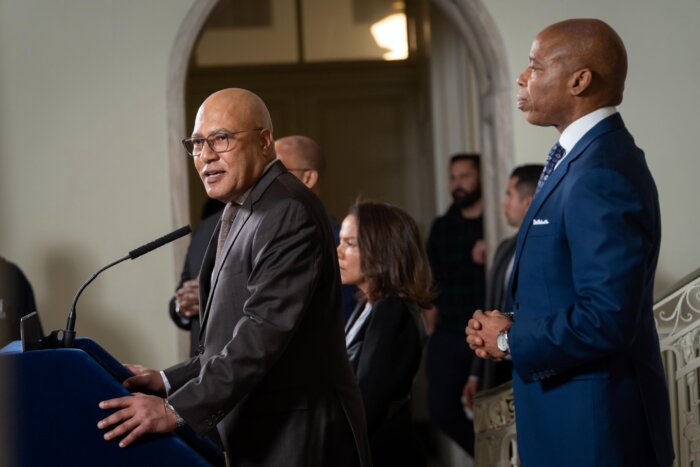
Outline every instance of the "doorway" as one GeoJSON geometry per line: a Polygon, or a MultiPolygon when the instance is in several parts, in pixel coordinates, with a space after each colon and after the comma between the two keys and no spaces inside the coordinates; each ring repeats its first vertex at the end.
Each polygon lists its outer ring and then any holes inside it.
{"type": "MultiPolygon", "coordinates": [[[[461,150],[476,150],[482,153],[482,175],[484,179],[485,235],[489,249],[509,232],[500,210],[500,202],[513,162],[513,149],[511,81],[501,37],[481,0],[421,0],[417,3],[407,1],[406,10],[418,12],[409,23],[412,41],[421,36],[430,55],[424,54],[415,61],[362,63],[316,63],[294,70],[289,65],[277,68],[288,80],[288,91],[274,91],[269,81],[261,78],[266,66],[226,71],[227,75],[240,81],[226,83],[214,80],[208,70],[192,72],[192,82],[187,81],[192,69],[192,56],[205,23],[220,0],[196,0],[179,30],[170,58],[167,84],[168,104],[168,141],[173,207],[173,224],[177,226],[198,220],[202,194],[184,187],[198,188],[199,180],[189,178],[190,162],[184,155],[179,141],[191,131],[196,106],[208,91],[234,85],[247,87],[260,93],[271,107],[278,137],[296,131],[317,138],[331,157],[350,158],[348,163],[330,163],[331,177],[327,177],[325,185],[340,174],[358,183],[354,194],[332,195],[326,186],[324,201],[335,216],[341,216],[356,193],[368,197],[383,198],[405,207],[419,222],[424,234],[435,214],[444,211],[449,203],[445,173],[450,152],[461,150]],[[371,114],[381,125],[372,128],[385,128],[387,145],[394,149],[413,151],[397,169],[395,154],[386,158],[390,163],[383,163],[381,158],[371,158],[368,154],[381,154],[383,147],[373,148],[363,134],[372,135],[372,129],[362,132],[352,129],[361,101],[371,105],[379,92],[365,78],[375,76],[387,86],[396,85],[393,94],[384,98],[391,102],[383,116],[371,114]],[[333,129],[339,127],[330,120],[321,120],[318,112],[308,121],[299,117],[307,108],[299,96],[310,87],[318,96],[305,98],[321,109],[329,119],[335,119],[352,130],[345,133],[351,145],[335,140],[333,129]],[[459,61],[468,61],[470,79],[469,104],[464,104],[463,74],[453,71],[464,66],[459,61]],[[392,165],[394,180],[386,185],[372,181],[392,165]],[[328,86],[316,88],[308,84],[322,74],[329,75],[328,86]],[[337,90],[348,80],[359,88],[340,97],[337,90]],[[443,26],[431,23],[431,10],[443,16],[443,26]],[[398,121],[400,130],[386,131],[387,121],[398,121]],[[438,27],[449,34],[440,41],[438,27]],[[344,103],[353,104],[355,108],[340,109],[344,103]],[[368,159],[360,163],[358,154],[368,159]],[[431,27],[435,41],[431,43],[431,27]],[[466,142],[463,135],[471,136],[466,142]]],[[[185,251],[181,246],[175,253],[176,264],[181,264],[185,251]]]]}
{"type": "MultiPolygon", "coordinates": [[[[340,220],[357,195],[384,200],[399,205],[413,215],[425,236],[434,217],[445,210],[449,202],[446,173],[450,153],[460,151],[479,151],[482,155],[485,237],[490,249],[508,232],[499,204],[513,163],[512,106],[510,76],[500,35],[480,0],[419,0],[406,3],[416,14],[411,18],[412,38],[423,40],[423,49],[417,48],[413,59],[394,62],[375,60],[344,60],[333,62],[265,64],[193,67],[193,52],[206,22],[219,0],[197,0],[182,26],[171,56],[168,92],[170,145],[174,219],[176,225],[197,220],[204,197],[198,175],[192,172],[178,141],[191,132],[197,106],[213,91],[227,87],[243,87],[259,94],[269,107],[277,137],[293,134],[304,134],[318,141],[327,155],[328,172],[321,185],[323,202],[333,216],[340,220]]],[[[176,254],[176,264],[180,265],[185,254],[183,250],[176,254]]]]}
{"type": "MultiPolygon", "coordinates": [[[[279,24],[273,25],[276,15],[265,8],[245,21],[228,19],[228,27],[222,28],[222,17],[232,17],[232,3],[221,2],[217,5],[207,20],[190,60],[185,91],[186,122],[189,132],[199,104],[211,93],[223,88],[238,87],[253,91],[261,97],[270,110],[276,138],[294,134],[309,136],[320,144],[326,157],[326,171],[320,181],[321,198],[330,214],[337,220],[342,220],[349,207],[358,196],[390,202],[403,208],[417,220],[423,232],[427,233],[435,211],[431,138],[428,75],[424,36],[413,27],[407,31],[413,45],[407,60],[381,60],[381,49],[365,46],[350,60],[351,51],[338,46],[326,47],[321,53],[298,38],[298,51],[289,50],[286,57],[271,46],[261,46],[261,57],[237,51],[227,57],[219,51],[222,45],[211,41],[216,37],[233,45],[252,38],[257,30],[271,29],[273,35],[294,40],[295,35],[286,33],[289,20],[277,19],[279,24]],[[227,60],[238,64],[223,65],[227,60]]],[[[368,35],[368,28],[362,35],[348,27],[372,21],[391,11],[391,2],[380,0],[334,0],[337,4],[356,5],[354,19],[346,27],[359,43],[368,35]]],[[[188,176],[190,221],[197,222],[206,197],[197,174],[190,165],[188,176]]],[[[420,22],[425,0],[410,2],[405,9],[413,26],[420,22]]],[[[291,0],[284,5],[296,4],[299,18],[308,19],[309,15],[300,8],[310,0],[291,0]]],[[[304,37],[320,33],[304,31],[304,37]]],[[[248,4],[240,1],[238,7],[248,4]]]]}

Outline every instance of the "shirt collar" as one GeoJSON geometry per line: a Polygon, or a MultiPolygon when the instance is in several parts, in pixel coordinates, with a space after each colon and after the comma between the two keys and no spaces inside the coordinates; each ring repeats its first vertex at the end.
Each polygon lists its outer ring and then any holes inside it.
{"type": "MultiPolygon", "coordinates": [[[[239,206],[242,206],[253,189],[258,182],[256,182],[245,192],[239,197],[233,201],[233,202],[239,206]]],[[[265,175],[270,168],[278,159],[274,159],[268,163],[264,169],[263,173],[260,178],[265,175]]]]}
{"type": "Polygon", "coordinates": [[[584,135],[598,123],[604,119],[618,112],[614,106],[600,108],[578,119],[569,125],[562,133],[559,139],[559,143],[565,150],[565,156],[568,155],[573,148],[584,135]]]}

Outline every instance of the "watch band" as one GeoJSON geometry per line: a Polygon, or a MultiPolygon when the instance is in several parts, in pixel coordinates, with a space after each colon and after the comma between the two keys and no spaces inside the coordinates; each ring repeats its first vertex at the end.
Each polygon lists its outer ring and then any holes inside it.
{"type": "Polygon", "coordinates": [[[164,403],[167,410],[168,410],[174,414],[176,418],[177,427],[182,427],[185,423],[184,419],[180,416],[174,408],[167,399],[164,399],[164,403]]]}

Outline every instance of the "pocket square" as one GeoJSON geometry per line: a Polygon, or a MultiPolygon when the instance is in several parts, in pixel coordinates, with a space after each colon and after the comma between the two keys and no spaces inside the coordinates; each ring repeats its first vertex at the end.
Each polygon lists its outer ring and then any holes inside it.
{"type": "Polygon", "coordinates": [[[549,220],[547,219],[533,219],[533,225],[547,225],[549,224],[549,220]]]}

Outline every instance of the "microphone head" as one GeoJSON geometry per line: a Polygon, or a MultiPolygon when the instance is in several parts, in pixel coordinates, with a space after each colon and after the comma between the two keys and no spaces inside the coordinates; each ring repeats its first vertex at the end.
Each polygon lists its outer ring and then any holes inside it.
{"type": "Polygon", "coordinates": [[[192,231],[190,226],[186,225],[172,232],[149,243],[130,251],[128,255],[132,260],[138,257],[164,245],[188,234],[192,231]]]}

